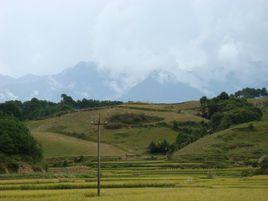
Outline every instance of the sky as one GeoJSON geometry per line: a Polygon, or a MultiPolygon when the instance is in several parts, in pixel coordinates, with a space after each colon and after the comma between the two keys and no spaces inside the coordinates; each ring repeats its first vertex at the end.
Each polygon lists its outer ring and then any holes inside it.
{"type": "Polygon", "coordinates": [[[144,78],[153,71],[160,70],[174,73],[180,81],[204,90],[213,78],[226,83],[231,75],[243,83],[247,83],[257,79],[268,83],[268,0],[262,0],[112,0],[0,0],[0,74],[7,74],[17,77],[30,73],[40,75],[57,73],[66,68],[73,66],[80,61],[93,61],[97,63],[100,69],[107,71],[116,79],[125,79],[126,84],[134,83],[144,78]]]}

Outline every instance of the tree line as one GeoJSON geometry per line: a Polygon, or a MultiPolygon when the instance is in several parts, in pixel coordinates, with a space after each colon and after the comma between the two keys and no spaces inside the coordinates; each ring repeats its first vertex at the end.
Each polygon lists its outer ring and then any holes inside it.
{"type": "Polygon", "coordinates": [[[46,118],[54,115],[58,115],[73,111],[79,109],[86,109],[100,107],[122,104],[122,102],[118,101],[102,101],[90,99],[84,99],[75,101],[72,97],[62,93],[61,97],[61,101],[58,103],[56,103],[44,100],[40,100],[36,98],[32,98],[31,100],[23,102],[17,100],[11,101],[7,101],[0,104],[0,110],[3,114],[15,117],[20,120],[30,120],[46,118]]]}
{"type": "Polygon", "coordinates": [[[268,96],[268,93],[266,88],[259,89],[251,88],[245,88],[236,92],[235,93],[234,95],[237,97],[244,98],[256,98],[268,96]]]}

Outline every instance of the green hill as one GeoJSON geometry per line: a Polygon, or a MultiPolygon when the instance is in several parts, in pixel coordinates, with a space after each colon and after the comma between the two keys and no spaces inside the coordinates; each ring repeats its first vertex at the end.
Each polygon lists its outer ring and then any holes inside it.
{"type": "Polygon", "coordinates": [[[97,121],[99,112],[100,112],[103,121],[109,121],[112,115],[131,114],[137,115],[144,114],[150,117],[158,117],[158,119],[152,122],[143,123],[141,122],[125,125],[119,129],[114,129],[102,128],[101,140],[103,149],[103,155],[141,154],[145,154],[149,143],[154,140],[156,141],[166,139],[170,142],[174,142],[176,138],[177,134],[171,127],[172,121],[187,121],[189,120],[198,122],[203,120],[202,118],[196,115],[199,102],[195,101],[178,104],[157,104],[131,103],[113,107],[98,109],[100,110],[88,110],[73,112],[60,116],[42,120],[27,122],[27,125],[38,142],[43,146],[45,157],[82,155],[95,155],[96,147],[96,139],[97,135],[96,128],[91,125],[91,121],[97,121]]]}
{"type": "MultiPolygon", "coordinates": [[[[254,165],[259,158],[263,155],[268,154],[268,107],[264,107],[263,110],[264,115],[261,121],[257,122],[252,122],[238,125],[233,127],[211,135],[204,137],[180,150],[176,151],[171,157],[173,160],[187,162],[187,161],[196,162],[200,162],[209,164],[213,166],[236,165],[254,165]]],[[[255,100],[255,104],[256,103],[261,101],[255,100]]]]}
{"type": "MultiPolygon", "coordinates": [[[[200,105],[198,101],[193,101],[177,104],[160,104],[138,103],[131,103],[110,107],[92,110],[85,110],[73,112],[60,116],[47,119],[26,122],[36,140],[43,146],[45,157],[72,156],[86,155],[93,156],[96,154],[96,139],[97,135],[96,128],[90,123],[97,120],[100,111],[102,120],[110,122],[112,118],[117,115],[121,118],[133,116],[133,119],[128,119],[125,124],[120,124],[119,128],[113,129],[106,127],[102,128],[101,140],[102,146],[102,155],[107,156],[118,156],[133,155],[148,156],[147,148],[151,141],[166,140],[171,143],[175,142],[178,132],[172,129],[172,121],[193,121],[200,122],[206,120],[198,116],[200,105]],[[139,122],[142,113],[149,121],[139,122]]],[[[255,163],[258,158],[263,155],[268,153],[268,110],[265,106],[263,109],[264,115],[261,121],[242,124],[227,129],[204,137],[173,153],[169,159],[183,162],[192,162],[208,164],[213,166],[245,165],[255,163]]],[[[268,99],[253,99],[249,101],[257,105],[268,99]]]]}

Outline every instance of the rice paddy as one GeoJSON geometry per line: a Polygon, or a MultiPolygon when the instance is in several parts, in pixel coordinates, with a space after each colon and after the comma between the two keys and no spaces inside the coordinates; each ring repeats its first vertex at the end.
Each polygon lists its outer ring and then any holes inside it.
{"type": "MultiPolygon", "coordinates": [[[[79,172],[75,172],[66,174],[62,171],[55,173],[52,172],[53,168],[49,168],[49,173],[38,173],[14,175],[1,175],[0,184],[0,201],[52,201],[56,200],[79,201],[88,200],[137,201],[153,200],[160,201],[164,200],[171,201],[266,201],[268,197],[268,176],[263,175],[246,177],[241,176],[243,171],[253,169],[251,168],[209,169],[195,168],[181,168],[184,167],[193,167],[199,164],[181,164],[164,160],[142,160],[124,161],[104,161],[102,165],[102,193],[100,199],[96,195],[96,162],[87,162],[88,171],[83,173],[79,172]]],[[[67,167],[58,167],[64,171],[67,167]]]]}

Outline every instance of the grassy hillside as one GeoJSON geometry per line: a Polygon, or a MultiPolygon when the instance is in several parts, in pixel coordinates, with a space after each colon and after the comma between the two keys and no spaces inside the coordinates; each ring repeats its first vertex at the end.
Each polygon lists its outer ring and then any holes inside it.
{"type": "MultiPolygon", "coordinates": [[[[178,133],[171,128],[172,121],[195,121],[199,122],[205,120],[198,116],[200,103],[197,101],[192,101],[178,104],[159,104],[137,103],[130,103],[113,107],[96,110],[79,111],[43,120],[27,122],[27,126],[31,129],[33,136],[43,145],[45,157],[67,156],[92,155],[96,155],[96,127],[91,125],[91,121],[96,121],[100,111],[103,121],[108,121],[111,116],[118,114],[145,114],[149,116],[160,117],[158,120],[152,122],[135,124],[130,124],[118,129],[114,129],[102,128],[102,134],[101,138],[102,146],[102,155],[109,156],[123,156],[127,154],[141,155],[147,155],[147,148],[150,142],[166,139],[170,142],[175,142],[178,133]]],[[[174,153],[171,157],[172,160],[188,162],[206,163],[213,166],[221,166],[233,164],[247,164],[252,163],[261,156],[268,153],[268,108],[264,107],[264,115],[262,121],[258,122],[253,122],[253,129],[249,126],[251,123],[242,124],[231,128],[205,137],[193,143],[174,153]]],[[[265,101],[267,99],[253,99],[249,101],[255,104],[265,101]]]]}
{"type": "Polygon", "coordinates": [[[171,127],[172,121],[186,121],[190,120],[199,122],[203,120],[202,118],[196,115],[197,111],[196,109],[199,103],[194,101],[180,104],[157,104],[131,103],[109,108],[104,108],[97,110],[79,111],[48,119],[28,122],[27,125],[30,129],[33,135],[42,145],[45,151],[45,156],[48,157],[54,156],[87,155],[95,155],[96,147],[96,127],[91,125],[91,121],[97,121],[99,112],[100,112],[103,121],[107,120],[108,122],[110,117],[116,114],[124,114],[128,113],[133,114],[145,114],[149,116],[159,117],[159,120],[153,122],[138,124],[131,124],[119,129],[109,129],[103,128],[101,138],[103,155],[142,154],[145,154],[149,143],[154,140],[154,141],[166,139],[170,142],[174,142],[176,138],[177,134],[171,127]]]}
{"type": "MultiPolygon", "coordinates": [[[[263,108],[264,115],[261,122],[254,122],[242,124],[220,132],[202,138],[195,142],[174,153],[172,157],[173,160],[181,161],[202,162],[208,163],[212,165],[230,165],[228,164],[245,165],[255,163],[254,159],[256,160],[263,155],[268,154],[268,106],[263,108]]],[[[258,100],[253,101],[257,102],[258,100]]]]}
{"type": "MultiPolygon", "coordinates": [[[[43,147],[44,151],[44,155],[47,157],[71,156],[82,155],[96,155],[96,143],[67,136],[55,133],[43,132],[32,132],[32,134],[37,141],[41,143],[43,147]]],[[[101,154],[103,155],[107,155],[111,156],[116,155],[121,155],[123,154],[122,150],[119,149],[113,146],[105,144],[102,144],[101,154]]]]}

